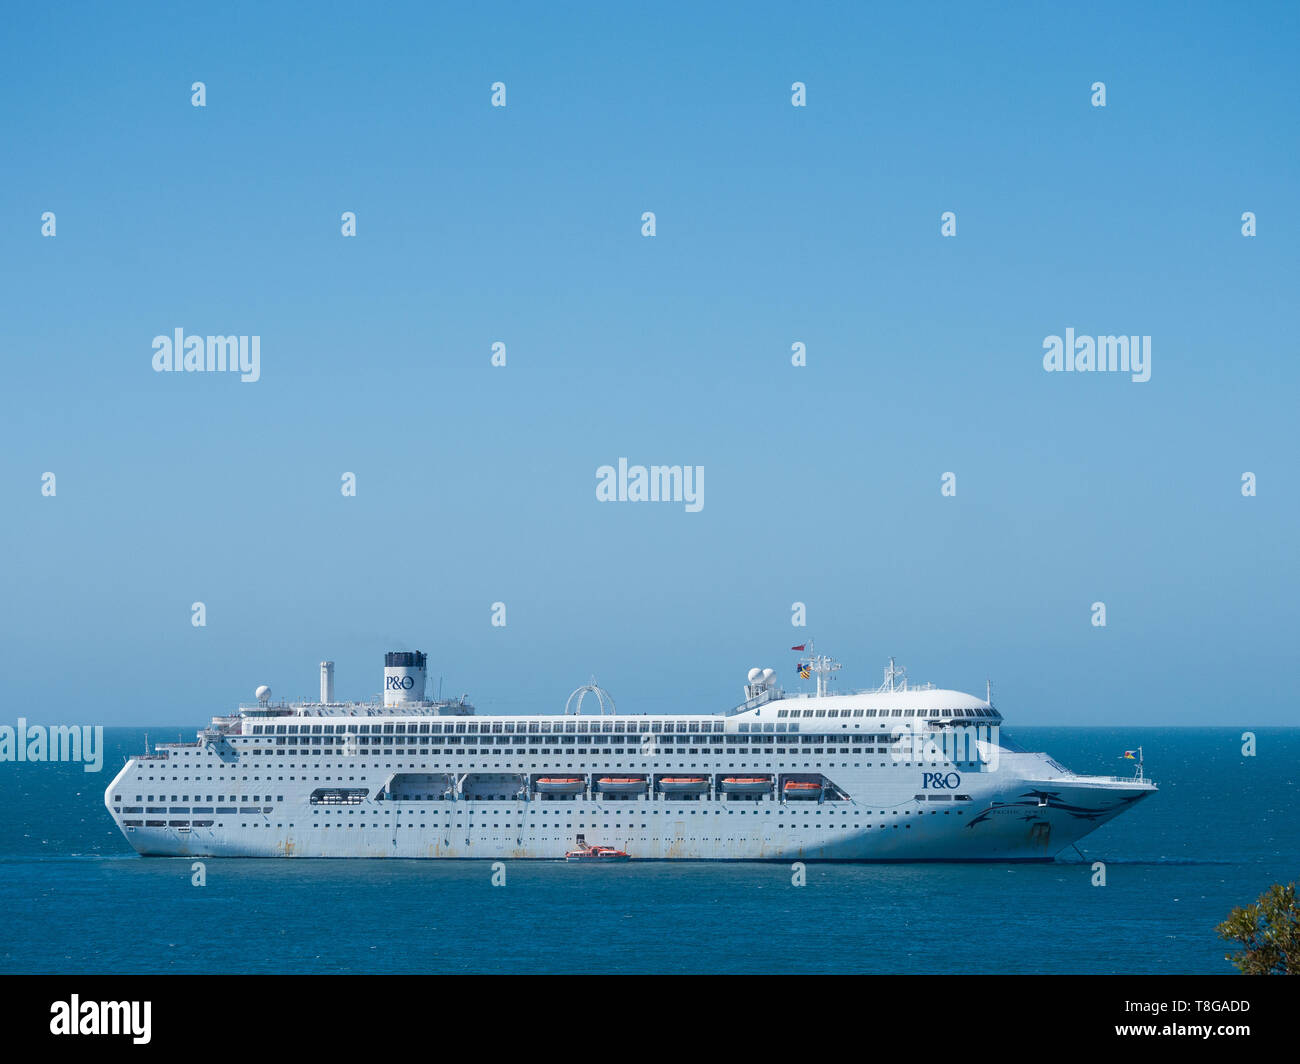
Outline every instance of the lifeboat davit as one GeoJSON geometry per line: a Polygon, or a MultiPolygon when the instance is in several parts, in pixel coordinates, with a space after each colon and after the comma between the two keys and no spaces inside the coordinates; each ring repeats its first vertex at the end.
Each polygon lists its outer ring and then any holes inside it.
{"type": "Polygon", "coordinates": [[[823,787],[821,783],[813,782],[787,781],[784,786],[783,791],[787,800],[819,800],[822,794],[823,787]]]}
{"type": "Polygon", "coordinates": [[[766,793],[770,788],[771,782],[769,777],[728,777],[723,779],[721,786],[724,792],[738,794],[757,794],[766,793]]]}
{"type": "Polygon", "coordinates": [[[547,777],[538,779],[535,786],[538,793],[557,794],[565,794],[570,795],[583,793],[585,789],[585,780],[580,777],[547,777]]]}
{"type": "Polygon", "coordinates": [[[643,792],[647,786],[647,780],[642,777],[603,777],[597,780],[596,789],[603,793],[622,794],[643,792]]]}
{"type": "Polygon", "coordinates": [[[660,779],[658,785],[661,792],[675,794],[695,794],[704,793],[709,790],[709,783],[706,778],[696,777],[668,777],[660,779]]]}

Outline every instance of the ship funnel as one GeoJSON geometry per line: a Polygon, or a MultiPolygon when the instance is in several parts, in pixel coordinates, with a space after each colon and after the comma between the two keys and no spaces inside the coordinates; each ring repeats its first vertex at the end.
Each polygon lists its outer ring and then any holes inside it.
{"type": "Polygon", "coordinates": [[[334,663],[330,661],[323,661],[320,666],[320,702],[329,705],[335,701],[334,676],[334,663]]]}
{"type": "Polygon", "coordinates": [[[418,652],[388,652],[385,656],[383,699],[385,706],[397,706],[413,702],[421,702],[425,700],[427,656],[418,652]]]}

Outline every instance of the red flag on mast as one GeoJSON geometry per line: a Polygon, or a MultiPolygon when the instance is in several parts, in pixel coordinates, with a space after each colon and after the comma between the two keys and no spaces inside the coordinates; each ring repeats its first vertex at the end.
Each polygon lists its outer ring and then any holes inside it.
{"type": "Polygon", "coordinates": [[[796,651],[804,651],[806,648],[805,644],[791,647],[791,650],[796,651]]]}

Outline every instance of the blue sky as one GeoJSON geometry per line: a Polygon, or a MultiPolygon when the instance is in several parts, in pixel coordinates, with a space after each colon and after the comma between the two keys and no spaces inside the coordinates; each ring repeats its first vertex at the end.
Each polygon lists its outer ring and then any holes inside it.
{"type": "Polygon", "coordinates": [[[1297,476],[1297,9],[1292,5],[1095,5],[1063,11],[1040,5],[757,5],[740,14],[690,5],[454,8],[243,4],[202,11],[140,6],[14,7],[0,51],[0,336],[5,385],[0,391],[0,661],[8,719],[195,726],[269,682],[279,695],[313,694],[319,660],[335,659],[341,697],[377,692],[384,649],[426,649],[446,691],[467,691],[483,710],[555,709],[593,673],[626,710],[719,709],[738,701],[746,668],[771,665],[794,688],[792,645],[810,637],[845,662],[844,686],[873,685],[891,653],[918,678],[982,693],[986,676],[1011,721],[1059,724],[1294,724],[1300,509],[1297,476]],[[1042,339],[1066,331],[1151,335],[1152,380],[1043,372],[1042,339]],[[153,372],[151,341],[175,330],[261,336],[261,380],[153,372]],[[618,460],[705,467],[705,508],[595,501],[595,468],[618,460]],[[807,603],[808,628],[791,628],[791,603],[807,603]],[[945,210],[958,213],[957,237],[938,234],[945,210]],[[488,364],[493,341],[507,343],[507,367],[488,364]],[[808,107],[790,106],[792,82],[806,82],[808,107]],[[41,212],[57,213],[57,237],[41,237],[41,212]],[[1242,472],[1258,475],[1258,497],[1241,497],[1242,472]],[[1241,212],[1257,213],[1258,236],[1241,236],[1241,212]],[[189,105],[193,81],[206,82],[207,107],[189,105]],[[490,107],[492,82],[507,84],[506,108],[490,107]],[[191,602],[206,603],[207,627],[190,625],[191,602]],[[339,214],[351,210],[359,235],[343,239],[339,214]],[[356,498],[339,494],[342,472],[357,474],[356,498]],[[57,474],[57,497],[41,497],[42,472],[57,474]],[[507,627],[490,626],[494,601],[507,603],[507,627]],[[1089,104],[1095,80],[1107,83],[1107,107],[1089,104]],[[807,344],[808,366],[790,366],[793,342],[807,344]],[[957,473],[957,497],[939,495],[945,471],[957,473]],[[1090,624],[1092,602],[1106,602],[1107,627],[1090,624]],[[656,212],[657,236],[640,236],[645,210],[656,212]]]}

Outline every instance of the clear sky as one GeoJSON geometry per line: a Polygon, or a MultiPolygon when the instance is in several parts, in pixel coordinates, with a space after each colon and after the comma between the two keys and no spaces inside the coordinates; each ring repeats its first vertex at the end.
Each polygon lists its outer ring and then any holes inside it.
{"type": "Polygon", "coordinates": [[[4,721],[197,725],[269,682],[278,695],[315,695],[319,660],[335,659],[340,697],[378,692],[384,649],[425,649],[432,674],[488,711],[556,710],[593,673],[626,711],[717,710],[739,701],[745,670],[770,665],[794,689],[794,645],[810,638],[845,662],[843,687],[874,685],[891,653],[917,678],[993,696],[1012,723],[1272,724],[1297,722],[1297,332],[1300,85],[1296,4],[830,5],[349,5],[10,5],[0,46],[0,670],[4,721]],[[1152,378],[1044,372],[1043,340],[1066,332],[1151,336],[1152,378]],[[154,336],[186,333],[260,336],[261,379],[152,371],[154,336]],[[618,461],[705,467],[704,506],[596,501],[596,468],[618,461]],[[957,236],[940,236],[941,212],[956,211],[957,236]],[[340,235],[342,212],[356,212],[357,237],[340,235]],[[794,602],[806,603],[808,628],[791,627],[794,602]],[[807,84],[807,107],[791,106],[793,82],[807,84]],[[206,83],[206,107],[191,106],[192,82],[206,83]]]}

